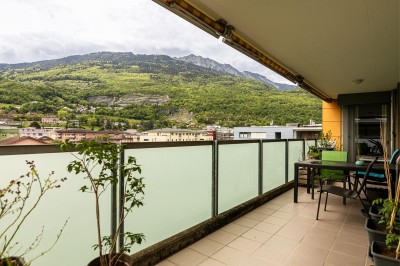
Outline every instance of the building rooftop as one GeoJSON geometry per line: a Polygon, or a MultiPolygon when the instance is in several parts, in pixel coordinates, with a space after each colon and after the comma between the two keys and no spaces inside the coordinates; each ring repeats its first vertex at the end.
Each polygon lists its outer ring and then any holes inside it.
{"type": "Polygon", "coordinates": [[[146,132],[166,132],[183,133],[208,133],[207,131],[203,130],[197,130],[183,129],[167,128],[164,128],[160,129],[149,130],[146,132]]]}

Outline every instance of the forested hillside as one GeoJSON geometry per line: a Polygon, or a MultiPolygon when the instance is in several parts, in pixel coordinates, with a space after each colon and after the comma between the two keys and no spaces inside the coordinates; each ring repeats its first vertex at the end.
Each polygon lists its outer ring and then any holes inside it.
{"type": "Polygon", "coordinates": [[[127,121],[133,126],[141,126],[145,129],[171,126],[196,128],[206,124],[218,124],[222,126],[230,126],[269,125],[272,120],[276,126],[288,123],[307,123],[311,119],[317,122],[321,122],[321,100],[300,89],[292,91],[280,91],[256,80],[226,75],[163,55],[135,55],[131,53],[114,53],[104,52],[80,56],[73,56],[55,60],[9,65],[0,63],[0,113],[17,115],[34,114],[38,116],[49,114],[56,114],[63,119],[70,119],[80,115],[84,123],[95,125],[105,117],[127,121]],[[95,108],[95,113],[88,112],[89,108],[95,108]]]}

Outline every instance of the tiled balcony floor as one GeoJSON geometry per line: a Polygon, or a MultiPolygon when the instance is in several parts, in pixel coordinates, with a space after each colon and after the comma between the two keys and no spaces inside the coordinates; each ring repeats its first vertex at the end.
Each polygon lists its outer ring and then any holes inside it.
{"type": "Polygon", "coordinates": [[[361,205],[359,201],[348,200],[347,205],[342,205],[342,199],[333,195],[329,197],[327,211],[323,212],[323,201],[319,220],[315,221],[318,198],[318,193],[313,201],[304,188],[299,189],[299,203],[293,203],[293,189],[287,192],[192,245],[158,264],[159,266],[222,265],[283,265],[298,266],[326,265],[355,266],[374,265],[367,257],[368,240],[367,233],[364,228],[365,217],[360,214],[361,205]]]}

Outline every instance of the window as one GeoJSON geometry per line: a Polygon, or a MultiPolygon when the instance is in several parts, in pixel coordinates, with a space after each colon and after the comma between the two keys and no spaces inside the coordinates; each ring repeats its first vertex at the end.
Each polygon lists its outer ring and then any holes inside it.
{"type": "Polygon", "coordinates": [[[250,133],[248,132],[239,132],[239,138],[250,138],[250,133]]]}
{"type": "Polygon", "coordinates": [[[281,139],[281,132],[275,132],[275,139],[281,139]]]}

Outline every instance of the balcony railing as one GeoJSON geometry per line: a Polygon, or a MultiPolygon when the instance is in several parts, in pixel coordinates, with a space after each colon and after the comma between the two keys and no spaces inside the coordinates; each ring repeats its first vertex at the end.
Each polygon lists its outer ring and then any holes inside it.
{"type": "MultiPolygon", "coordinates": [[[[217,141],[174,143],[142,143],[128,144],[122,156],[124,160],[129,156],[134,156],[142,167],[142,173],[146,185],[144,206],[136,210],[126,219],[124,229],[134,233],[145,233],[146,241],[140,245],[135,246],[132,253],[140,251],[190,228],[222,216],[238,206],[264,195],[280,187],[291,185],[293,178],[293,163],[303,159],[310,145],[315,145],[315,140],[254,140],[252,141],[217,141]]],[[[84,182],[81,177],[68,173],[65,166],[74,159],[70,153],[60,152],[57,146],[47,146],[14,146],[0,147],[1,187],[5,186],[12,179],[29,171],[24,162],[29,159],[35,161],[39,173],[44,177],[54,170],[56,177],[69,177],[59,190],[51,191],[30,217],[28,222],[19,234],[17,241],[26,247],[34,240],[44,227],[44,235],[39,247],[33,253],[46,249],[54,240],[65,220],[69,218],[68,224],[60,240],[51,252],[35,261],[35,265],[51,266],[56,264],[60,266],[84,265],[98,255],[91,247],[96,243],[95,212],[93,196],[78,191],[84,182]]],[[[108,196],[103,197],[101,206],[112,206],[101,210],[103,231],[108,233],[117,214],[117,195],[110,187],[108,196]]]]}

